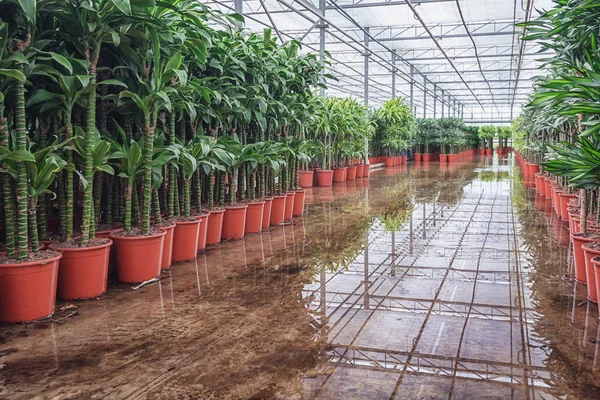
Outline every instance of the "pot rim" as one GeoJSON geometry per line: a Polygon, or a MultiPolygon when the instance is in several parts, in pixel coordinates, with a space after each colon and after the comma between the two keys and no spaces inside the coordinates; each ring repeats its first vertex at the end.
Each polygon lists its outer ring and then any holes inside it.
{"type": "Polygon", "coordinates": [[[230,209],[231,210],[247,208],[249,206],[246,204],[241,204],[243,205],[235,206],[226,206],[226,210],[230,209]]]}
{"type": "Polygon", "coordinates": [[[161,228],[157,228],[162,232],[160,232],[156,234],[143,236],[142,235],[138,236],[120,236],[110,235],[110,239],[115,240],[139,240],[154,239],[160,237],[165,236],[167,232],[163,229],[161,228]]]}
{"type": "Polygon", "coordinates": [[[258,201],[250,202],[246,204],[248,207],[252,205],[263,205],[265,204],[265,200],[260,200],[262,201],[258,201]]]}
{"type": "Polygon", "coordinates": [[[175,221],[175,224],[178,225],[189,225],[193,224],[198,223],[198,224],[202,222],[202,220],[200,219],[193,219],[195,220],[187,221],[175,221]]]}
{"type": "Polygon", "coordinates": [[[209,215],[212,214],[224,213],[225,211],[225,209],[219,209],[215,210],[211,210],[209,211],[209,215]]]}
{"type": "Polygon", "coordinates": [[[95,250],[111,246],[113,242],[110,238],[105,238],[109,242],[101,245],[84,247],[75,247],[63,248],[52,245],[49,247],[53,250],[61,252],[65,251],[68,252],[82,252],[88,250],[95,250]]]}
{"type": "Polygon", "coordinates": [[[287,196],[285,195],[276,195],[278,196],[273,196],[273,199],[280,199],[287,198],[287,196]]]}
{"type": "Polygon", "coordinates": [[[13,263],[4,264],[0,263],[0,268],[9,268],[30,267],[41,266],[60,260],[63,256],[63,254],[59,252],[57,256],[47,259],[28,262],[22,263],[13,264],[13,263]]]}

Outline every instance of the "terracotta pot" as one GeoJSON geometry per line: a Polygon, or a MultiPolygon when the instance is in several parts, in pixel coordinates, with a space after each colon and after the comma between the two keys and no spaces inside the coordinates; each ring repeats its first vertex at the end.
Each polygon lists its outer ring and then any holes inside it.
{"type": "Polygon", "coordinates": [[[344,168],[335,168],[333,171],[333,182],[337,183],[341,183],[345,181],[346,170],[345,166],[344,168]]]}
{"type": "Polygon", "coordinates": [[[545,190],[544,177],[538,173],[538,174],[535,175],[535,183],[537,194],[538,194],[545,197],[545,190]]]}
{"type": "Polygon", "coordinates": [[[584,254],[586,273],[588,295],[588,299],[594,303],[598,303],[598,296],[596,279],[595,270],[592,260],[595,256],[600,256],[600,251],[588,247],[588,245],[592,243],[585,243],[582,247],[584,254]]]}
{"type": "Polygon", "coordinates": [[[32,321],[52,315],[54,311],[56,295],[59,264],[62,254],[46,260],[16,264],[0,264],[0,322],[11,323],[32,321]]]}
{"type": "Polygon", "coordinates": [[[265,203],[263,211],[262,224],[262,229],[263,229],[267,228],[270,224],[271,218],[272,206],[273,198],[269,197],[270,198],[265,198],[265,203]]]}
{"type": "Polygon", "coordinates": [[[309,188],[313,186],[314,172],[315,171],[299,171],[299,183],[300,187],[309,188]]]}
{"type": "Polygon", "coordinates": [[[448,154],[447,156],[449,164],[450,163],[455,163],[457,160],[457,155],[455,154],[448,154]]]}
{"type": "Polygon", "coordinates": [[[223,223],[221,238],[224,239],[238,240],[244,237],[247,209],[249,207],[245,204],[243,205],[226,207],[223,223]]]}
{"type": "Polygon", "coordinates": [[[596,293],[600,295],[600,257],[595,257],[591,259],[593,267],[595,283],[596,283],[596,293]]]}
{"type": "Polygon", "coordinates": [[[402,157],[401,155],[401,164],[406,164],[407,160],[407,155],[403,155],[402,157]]]}
{"type": "Polygon", "coordinates": [[[485,149],[481,148],[480,147],[479,152],[478,150],[479,155],[484,155],[485,153],[485,149]]]}
{"type": "Polygon", "coordinates": [[[214,210],[210,211],[208,219],[208,225],[206,241],[206,245],[212,245],[220,243],[223,225],[223,217],[226,210],[214,210]]]}
{"type": "Polygon", "coordinates": [[[89,247],[67,248],[62,248],[58,245],[52,248],[63,255],[59,263],[59,268],[57,292],[59,298],[66,300],[77,300],[95,298],[105,293],[107,288],[110,254],[110,249],[113,242],[108,238],[106,243],[101,245],[89,247]]]}
{"type": "Polygon", "coordinates": [[[206,249],[208,228],[209,213],[204,213],[206,214],[199,215],[198,218],[201,222],[199,229],[198,242],[198,246],[197,250],[200,251],[206,249]]]}
{"type": "Polygon", "coordinates": [[[121,228],[116,228],[114,229],[110,229],[106,230],[98,231],[95,232],[95,237],[98,238],[106,238],[106,239],[110,238],[111,235],[115,233],[121,232],[125,229],[121,228]]]}
{"type": "Polygon", "coordinates": [[[359,164],[357,167],[356,174],[356,178],[362,178],[364,173],[364,169],[365,165],[363,164],[359,164]]]}
{"type": "Polygon", "coordinates": [[[573,243],[574,266],[575,268],[575,279],[580,283],[587,284],[587,276],[586,269],[584,252],[582,246],[586,243],[597,241],[599,239],[590,238],[572,234],[571,239],[573,243]]]}
{"type": "Polygon", "coordinates": [[[432,154],[428,153],[424,153],[422,156],[423,163],[424,162],[430,162],[432,158],[432,154]]]}
{"type": "Polygon", "coordinates": [[[176,225],[173,234],[172,259],[174,263],[192,260],[196,258],[198,245],[199,231],[201,223],[201,219],[196,219],[189,221],[176,221],[176,225]]]}
{"type": "Polygon", "coordinates": [[[370,164],[365,164],[364,167],[363,171],[363,175],[361,175],[365,178],[369,178],[370,174],[370,164]]]}
{"type": "Polygon", "coordinates": [[[560,204],[559,213],[559,217],[563,220],[568,220],[568,211],[567,207],[570,200],[578,197],[578,195],[576,194],[564,193],[564,192],[559,194],[559,200],[560,204]]]}
{"type": "Polygon", "coordinates": [[[386,157],[384,163],[385,161],[385,166],[386,168],[395,166],[394,165],[394,157],[386,157]]]}
{"type": "Polygon", "coordinates": [[[271,210],[270,224],[275,225],[283,223],[285,214],[286,202],[287,195],[281,196],[274,196],[272,203],[271,210]]]}
{"type": "Polygon", "coordinates": [[[304,207],[306,191],[304,190],[297,190],[295,193],[294,203],[293,210],[293,216],[302,216],[304,212],[304,207]]]}
{"type": "Polygon", "coordinates": [[[316,172],[317,176],[318,186],[323,187],[328,187],[332,186],[333,178],[334,171],[330,170],[317,170],[316,172]]]}
{"type": "Polygon", "coordinates": [[[296,192],[286,193],[286,199],[284,217],[285,220],[291,220],[293,216],[293,214],[295,198],[296,192]]]}
{"type": "Polygon", "coordinates": [[[352,181],[356,180],[357,172],[357,166],[349,166],[347,170],[347,179],[348,181],[352,181]]]}
{"type": "Polygon", "coordinates": [[[158,277],[160,274],[164,241],[166,231],[161,229],[159,233],[153,235],[128,237],[112,235],[110,238],[113,240],[113,249],[115,253],[115,259],[117,266],[117,272],[119,281],[127,283],[143,282],[158,277]]]}
{"type": "Polygon", "coordinates": [[[423,159],[423,154],[421,153],[415,153],[414,156],[414,161],[417,162],[421,162],[423,159]]]}
{"type": "Polygon", "coordinates": [[[528,173],[529,176],[531,177],[535,176],[536,173],[539,173],[540,169],[538,164],[531,163],[527,165],[528,173]]]}
{"type": "Polygon", "coordinates": [[[448,160],[448,155],[446,154],[440,154],[440,162],[442,163],[446,163],[448,160]]]}
{"type": "Polygon", "coordinates": [[[165,227],[161,227],[166,233],[164,238],[162,258],[161,261],[161,270],[168,269],[172,264],[172,257],[174,234],[174,229],[176,225],[174,222],[173,224],[165,227]]]}
{"type": "Polygon", "coordinates": [[[258,233],[262,230],[263,216],[264,211],[265,201],[255,202],[248,203],[247,208],[246,216],[245,229],[244,233],[248,234],[251,233],[258,233]]]}

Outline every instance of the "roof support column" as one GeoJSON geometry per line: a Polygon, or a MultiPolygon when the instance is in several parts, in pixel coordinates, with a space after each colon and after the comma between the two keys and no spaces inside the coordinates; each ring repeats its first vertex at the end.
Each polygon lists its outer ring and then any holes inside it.
{"type": "Polygon", "coordinates": [[[410,85],[409,100],[409,104],[411,113],[416,114],[414,107],[414,79],[413,81],[414,70],[412,66],[410,68],[410,85]]]}
{"type": "Polygon", "coordinates": [[[427,82],[425,79],[423,82],[423,118],[426,118],[427,116],[427,82]]]}
{"type": "Polygon", "coordinates": [[[396,61],[396,55],[395,51],[392,51],[391,55],[392,59],[392,70],[391,83],[392,87],[391,90],[392,94],[392,98],[396,98],[396,67],[395,69],[396,61]]]}
{"type": "Polygon", "coordinates": [[[433,118],[435,119],[437,116],[437,86],[438,85],[434,84],[433,97],[433,118]]]}
{"type": "MultiPolygon", "coordinates": [[[[369,27],[366,27],[364,34],[364,44],[366,48],[364,55],[364,89],[363,95],[364,105],[367,106],[369,105],[369,88],[368,84],[369,70],[369,62],[370,54],[368,49],[369,47],[369,27]]],[[[368,164],[369,148],[368,140],[369,139],[365,138],[365,164],[368,164]]],[[[325,2],[325,0],[321,0],[319,1],[325,2]]]]}
{"type": "MultiPolygon", "coordinates": [[[[319,19],[319,29],[320,35],[319,33],[320,43],[319,42],[320,60],[323,64],[325,60],[325,46],[326,40],[325,36],[326,34],[325,30],[326,26],[323,18],[319,19]]],[[[322,14],[322,16],[325,17],[326,0],[319,0],[319,8],[322,14]]],[[[324,97],[325,94],[325,90],[322,86],[319,89],[319,94],[324,97]]],[[[323,72],[321,73],[320,82],[324,84],[323,72]]],[[[237,0],[235,1],[241,1],[237,0]]]]}
{"type": "Polygon", "coordinates": [[[445,115],[445,111],[444,94],[444,90],[441,90],[441,116],[443,119],[445,115]]]}

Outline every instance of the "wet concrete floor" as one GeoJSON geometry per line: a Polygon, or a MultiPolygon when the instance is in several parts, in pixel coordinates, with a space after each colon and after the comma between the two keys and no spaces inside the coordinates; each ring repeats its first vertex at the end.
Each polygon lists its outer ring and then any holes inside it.
{"type": "Polygon", "coordinates": [[[135,290],[112,281],[107,295],[92,301],[57,304],[57,312],[50,320],[14,326],[0,326],[0,399],[158,398],[431,399],[501,399],[600,398],[600,335],[597,306],[586,301],[585,286],[573,286],[566,228],[549,209],[549,204],[523,185],[512,157],[482,159],[445,166],[435,163],[389,168],[372,174],[372,179],[307,190],[306,216],[289,225],[274,227],[264,233],[209,249],[194,262],[175,265],[163,275],[160,283],[135,290]]]}

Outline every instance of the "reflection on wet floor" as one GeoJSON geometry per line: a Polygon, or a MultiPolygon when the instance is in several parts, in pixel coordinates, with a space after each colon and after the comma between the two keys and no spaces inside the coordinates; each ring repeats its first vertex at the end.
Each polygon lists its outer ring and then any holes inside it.
{"type": "Polygon", "coordinates": [[[71,305],[60,303],[53,322],[0,327],[0,398],[191,398],[276,398],[360,399],[599,398],[600,336],[597,305],[585,301],[585,287],[573,287],[568,247],[569,233],[544,200],[522,184],[512,157],[479,159],[455,164],[419,164],[389,168],[373,173],[371,179],[307,190],[305,217],[237,242],[228,242],[202,253],[195,262],[179,264],[163,275],[160,283],[134,291],[128,286],[111,283],[108,295],[96,300],[77,303],[75,316],[71,305]]]}
{"type": "Polygon", "coordinates": [[[322,329],[320,335],[329,345],[327,365],[316,378],[304,379],[306,398],[383,398],[411,399],[450,398],[563,398],[568,395],[578,398],[600,398],[600,389],[594,385],[594,369],[598,366],[599,336],[596,305],[585,301],[585,294],[577,294],[568,278],[567,248],[568,232],[561,222],[548,217],[534,200],[535,192],[527,192],[513,168],[511,159],[488,159],[476,165],[467,164],[454,171],[436,170],[419,171],[417,164],[408,174],[408,195],[414,205],[406,221],[391,230],[378,215],[369,223],[361,251],[343,266],[316,269],[320,271],[318,279],[304,288],[304,296],[322,329]]]}

